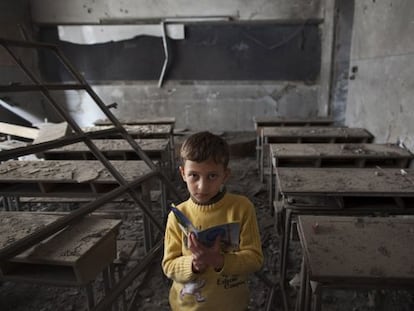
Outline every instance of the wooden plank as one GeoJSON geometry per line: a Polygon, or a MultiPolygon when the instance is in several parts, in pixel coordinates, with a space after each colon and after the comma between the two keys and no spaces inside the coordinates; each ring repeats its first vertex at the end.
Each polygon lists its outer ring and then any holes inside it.
{"type": "MultiPolygon", "coordinates": [[[[118,151],[125,152],[134,151],[131,146],[127,141],[120,139],[97,139],[92,141],[98,148],[101,151],[118,151]]],[[[137,144],[146,152],[160,152],[165,151],[168,147],[168,143],[169,143],[167,139],[136,139],[137,144]]],[[[62,147],[45,151],[45,153],[76,152],[80,152],[90,151],[89,147],[85,143],[81,142],[62,147]]]]}
{"type": "Polygon", "coordinates": [[[393,196],[397,197],[402,196],[406,196],[410,197],[414,196],[414,169],[378,168],[312,168],[280,167],[276,169],[279,191],[285,195],[316,195],[359,196],[393,196]]]}
{"type": "Polygon", "coordinates": [[[34,139],[38,136],[39,130],[40,129],[16,125],[15,125],[3,122],[0,122],[0,133],[1,133],[13,136],[25,138],[30,139],[34,139]]]}
{"type": "Polygon", "coordinates": [[[352,281],[356,287],[359,281],[371,282],[377,284],[384,282],[392,282],[398,285],[409,284],[414,285],[414,276],[412,272],[412,258],[414,258],[414,250],[412,246],[414,242],[414,217],[354,217],[318,216],[302,215],[298,217],[299,232],[310,274],[310,279],[314,281],[341,282],[352,281]]]}
{"type": "MultiPolygon", "coordinates": [[[[137,125],[158,124],[165,124],[174,125],[176,120],[175,117],[155,117],[151,118],[147,118],[131,119],[121,118],[117,120],[122,124],[127,125],[137,125]]],[[[95,126],[106,125],[112,125],[111,121],[107,119],[101,119],[94,122],[95,126]]]]}
{"type": "Polygon", "coordinates": [[[40,143],[41,143],[65,137],[70,133],[70,129],[68,123],[66,122],[63,122],[59,123],[49,123],[41,124],[39,127],[40,129],[38,134],[36,138],[33,143],[35,144],[40,143]]]}
{"type": "Polygon", "coordinates": [[[357,159],[376,160],[380,161],[381,160],[406,160],[407,164],[414,156],[411,152],[396,145],[388,144],[270,144],[269,147],[274,166],[283,166],[283,160],[296,160],[300,162],[302,160],[314,160],[321,159],[323,164],[323,159],[342,160],[351,160],[353,161],[357,159]]]}
{"type": "MultiPolygon", "coordinates": [[[[135,138],[168,138],[172,135],[173,131],[173,127],[168,124],[148,124],[144,125],[125,125],[123,126],[129,134],[135,138]]],[[[97,131],[110,128],[113,128],[113,126],[94,126],[90,127],[86,127],[82,129],[87,132],[97,131]]],[[[101,137],[104,138],[118,138],[122,136],[119,134],[115,134],[109,137],[101,137]]]]}
{"type": "Polygon", "coordinates": [[[359,158],[363,157],[368,158],[384,158],[384,159],[392,157],[399,158],[413,158],[413,154],[406,149],[400,147],[394,144],[355,144],[349,143],[351,144],[270,144],[270,149],[273,156],[279,158],[297,157],[304,158],[313,158],[317,157],[328,158],[334,158],[338,157],[347,158],[359,158]]]}
{"type": "Polygon", "coordinates": [[[334,122],[333,118],[329,117],[321,117],[299,118],[294,118],[274,116],[253,116],[253,120],[256,130],[263,127],[282,126],[331,126],[334,122]]]}
{"type": "Polygon", "coordinates": [[[0,150],[10,150],[16,148],[23,147],[27,146],[27,143],[21,141],[15,140],[7,140],[0,142],[0,150]]]}
{"type": "Polygon", "coordinates": [[[277,142],[287,142],[292,141],[299,142],[319,142],[318,140],[325,142],[353,142],[358,143],[371,141],[373,137],[366,129],[360,128],[334,127],[265,127],[263,130],[263,137],[268,138],[268,143],[277,142]],[[308,141],[313,139],[315,141],[308,141]],[[302,141],[298,140],[302,138],[302,141]]]}

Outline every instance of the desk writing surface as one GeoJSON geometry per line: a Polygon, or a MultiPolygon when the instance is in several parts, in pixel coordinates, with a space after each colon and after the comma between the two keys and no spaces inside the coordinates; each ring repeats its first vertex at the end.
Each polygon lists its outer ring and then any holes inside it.
{"type": "MultiPolygon", "coordinates": [[[[5,279],[30,281],[48,284],[58,284],[67,286],[84,284],[95,279],[97,275],[116,258],[116,238],[122,220],[108,219],[93,217],[84,217],[75,223],[70,224],[62,230],[14,257],[6,261],[0,262],[0,266],[5,279]]],[[[24,238],[29,236],[45,226],[57,220],[61,216],[38,214],[34,212],[0,212],[0,219],[1,226],[0,249],[15,243],[24,238]]]]}
{"type": "Polygon", "coordinates": [[[414,169],[380,168],[320,168],[286,167],[278,167],[276,170],[279,191],[285,195],[334,195],[345,196],[350,195],[373,196],[414,196],[414,169]]]}
{"type": "Polygon", "coordinates": [[[369,132],[362,128],[335,127],[263,127],[263,137],[287,137],[322,138],[357,138],[372,139],[372,136],[369,132]]]}
{"type": "Polygon", "coordinates": [[[61,216],[38,214],[23,212],[0,212],[0,250],[8,246],[19,240],[27,237],[39,230],[47,225],[52,223],[61,216]]]}
{"type": "MultiPolygon", "coordinates": [[[[97,183],[113,182],[115,179],[103,165],[100,161],[60,161],[56,160],[34,161],[20,161],[16,160],[4,162],[0,164],[0,183],[13,181],[38,182],[60,182],[58,183],[73,182],[80,183],[92,180],[97,183]]],[[[152,171],[144,161],[109,161],[127,181],[131,181],[152,171]]]]}
{"type": "Polygon", "coordinates": [[[409,216],[397,217],[348,217],[299,215],[298,220],[299,234],[305,257],[310,273],[311,280],[319,281],[345,278],[362,279],[367,278],[374,279],[384,279],[404,281],[414,283],[414,218],[409,216]]]}
{"type": "MultiPolygon", "coordinates": [[[[70,196],[79,197],[94,197],[108,192],[120,186],[119,183],[103,165],[100,161],[92,160],[82,160],[72,161],[56,160],[34,161],[16,161],[8,161],[0,164],[0,195],[9,196],[49,196],[66,197],[70,196]]],[[[144,161],[109,161],[118,172],[127,182],[131,182],[150,173],[152,171],[144,161]]]]}
{"type": "Polygon", "coordinates": [[[290,157],[311,158],[319,157],[324,158],[382,158],[386,159],[391,157],[394,158],[412,158],[413,156],[409,151],[396,145],[388,144],[355,144],[351,143],[339,144],[319,144],[321,143],[309,144],[305,143],[301,144],[287,144],[270,144],[269,146],[272,156],[278,158],[290,157]]]}
{"type": "MultiPolygon", "coordinates": [[[[132,147],[126,140],[120,139],[96,139],[92,140],[92,141],[100,151],[135,151],[132,147]]],[[[145,151],[161,151],[167,148],[169,143],[167,139],[136,139],[137,144],[145,151]]],[[[89,147],[83,142],[78,142],[80,143],[76,143],[62,147],[48,150],[44,151],[44,153],[49,153],[60,152],[64,151],[67,152],[90,151],[89,147]]]]}
{"type": "MultiPolygon", "coordinates": [[[[133,136],[144,137],[165,136],[172,135],[173,127],[169,124],[147,124],[143,125],[122,125],[128,133],[133,136]]],[[[103,126],[98,126],[86,127],[82,129],[86,132],[90,132],[102,130],[112,128],[115,126],[107,125],[101,125],[103,126]]]]}
{"type": "MultiPolygon", "coordinates": [[[[66,264],[72,264],[81,257],[88,251],[102,238],[110,231],[117,229],[122,220],[106,219],[95,217],[85,217],[74,224],[70,225],[34,247],[16,256],[12,261],[19,262],[66,264]]],[[[0,212],[0,221],[1,225],[0,230],[0,248],[10,245],[30,235],[49,224],[60,218],[61,216],[41,214],[34,212],[0,212]]]]}
{"type": "Polygon", "coordinates": [[[106,219],[95,217],[85,217],[75,224],[69,226],[62,231],[54,235],[50,238],[25,252],[15,257],[12,261],[17,262],[26,262],[47,264],[70,265],[75,265],[78,260],[94,248],[96,244],[110,232],[118,230],[122,220],[106,219]]]}

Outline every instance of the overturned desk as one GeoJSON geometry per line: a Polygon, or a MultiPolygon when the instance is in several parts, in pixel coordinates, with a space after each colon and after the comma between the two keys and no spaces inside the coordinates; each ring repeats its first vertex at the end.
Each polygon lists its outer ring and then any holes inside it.
{"type": "Polygon", "coordinates": [[[298,297],[299,301],[299,310],[309,310],[312,301],[314,311],[321,309],[321,296],[324,288],[352,289],[362,288],[367,289],[414,289],[414,276],[412,263],[414,256],[414,217],[354,217],[316,216],[304,215],[298,217],[298,231],[303,250],[304,260],[302,266],[302,280],[300,293],[298,297]],[[313,286],[309,286],[311,281],[313,286]]]}
{"type": "MultiPolygon", "coordinates": [[[[2,274],[2,279],[17,282],[31,282],[56,286],[67,286],[86,287],[89,308],[93,307],[95,301],[92,288],[92,283],[100,273],[107,273],[110,266],[116,258],[116,239],[121,221],[94,217],[84,217],[80,221],[65,228],[49,238],[7,261],[0,262],[0,267],[2,274]]],[[[43,227],[57,220],[59,216],[42,214],[35,212],[0,212],[0,250],[33,234],[43,227]]],[[[103,279],[108,282],[107,278],[103,279]]]]}
{"type": "Polygon", "coordinates": [[[280,264],[281,284],[284,289],[287,269],[289,244],[293,215],[376,215],[403,215],[414,214],[414,169],[386,168],[314,168],[278,167],[276,170],[278,190],[282,196],[280,211],[284,220],[284,227],[282,231],[281,259],[280,264]]]}
{"type": "Polygon", "coordinates": [[[260,164],[261,180],[264,181],[264,164],[265,158],[270,155],[265,152],[268,144],[297,143],[368,143],[372,141],[373,137],[366,129],[360,128],[336,127],[269,127],[262,130],[263,151],[261,154],[260,164]]]}
{"type": "Polygon", "coordinates": [[[271,207],[274,199],[274,175],[276,167],[378,167],[392,167],[407,168],[414,156],[411,152],[394,144],[354,144],[350,143],[342,144],[310,144],[304,143],[302,144],[269,144],[270,155],[269,160],[270,173],[269,178],[269,203],[271,207]]]}

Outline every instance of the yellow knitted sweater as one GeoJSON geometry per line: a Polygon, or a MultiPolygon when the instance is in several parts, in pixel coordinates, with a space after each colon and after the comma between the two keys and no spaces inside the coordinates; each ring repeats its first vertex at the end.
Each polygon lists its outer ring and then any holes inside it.
{"type": "Polygon", "coordinates": [[[263,262],[263,255],[254,205],[244,196],[227,193],[218,202],[208,205],[200,205],[195,203],[190,199],[177,206],[200,231],[213,226],[230,222],[240,222],[240,228],[239,251],[224,253],[224,265],[221,271],[217,272],[210,268],[202,273],[192,273],[192,253],[185,247],[184,236],[173,213],[169,214],[165,233],[164,256],[162,263],[162,267],[166,276],[173,280],[169,297],[170,305],[173,311],[201,310],[214,311],[224,310],[229,311],[247,310],[249,296],[246,281],[248,275],[260,269],[263,262]]]}

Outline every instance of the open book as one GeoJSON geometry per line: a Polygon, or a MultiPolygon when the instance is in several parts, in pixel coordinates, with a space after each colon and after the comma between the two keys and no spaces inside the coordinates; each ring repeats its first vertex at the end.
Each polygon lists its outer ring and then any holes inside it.
{"type": "Polygon", "coordinates": [[[217,237],[220,236],[220,239],[223,250],[227,252],[231,251],[235,251],[239,249],[239,245],[240,225],[238,222],[227,223],[219,225],[214,226],[201,231],[196,229],[189,219],[179,210],[175,206],[171,206],[171,210],[174,214],[182,231],[183,231],[187,238],[190,233],[194,233],[198,241],[210,248],[214,243],[217,237]]]}

